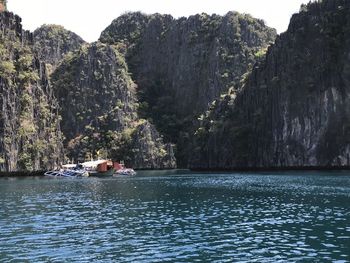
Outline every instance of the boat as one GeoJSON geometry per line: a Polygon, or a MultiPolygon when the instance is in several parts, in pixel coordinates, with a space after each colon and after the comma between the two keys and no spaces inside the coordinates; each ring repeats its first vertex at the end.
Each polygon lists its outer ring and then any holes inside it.
{"type": "Polygon", "coordinates": [[[117,170],[114,174],[115,176],[120,175],[132,176],[136,175],[136,171],[135,173],[134,169],[128,168],[125,168],[117,170]]]}
{"type": "Polygon", "coordinates": [[[112,176],[115,172],[116,171],[115,166],[116,164],[110,160],[95,160],[97,161],[93,161],[85,162],[81,164],[84,169],[89,173],[89,176],[101,177],[112,176]]]}
{"type": "Polygon", "coordinates": [[[115,170],[114,176],[123,175],[128,176],[132,176],[136,175],[136,172],[131,168],[127,168],[125,167],[123,162],[119,163],[115,163],[114,167],[116,168],[116,172],[115,170]]]}
{"type": "Polygon", "coordinates": [[[63,165],[61,169],[57,170],[51,170],[44,173],[45,176],[64,177],[85,177],[89,176],[88,172],[80,165],[72,164],[65,164],[67,165],[63,165]]]}
{"type": "Polygon", "coordinates": [[[45,172],[45,176],[53,176],[74,177],[92,176],[97,177],[106,177],[116,175],[134,175],[137,173],[133,169],[125,168],[123,163],[114,162],[110,160],[97,160],[95,161],[90,161],[79,164],[68,164],[62,165],[62,168],[58,170],[53,170],[45,172]]]}

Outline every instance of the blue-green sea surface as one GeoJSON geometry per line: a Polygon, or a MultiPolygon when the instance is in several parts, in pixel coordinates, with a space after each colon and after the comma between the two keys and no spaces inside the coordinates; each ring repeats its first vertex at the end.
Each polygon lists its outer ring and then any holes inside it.
{"type": "Polygon", "coordinates": [[[183,171],[139,172],[136,177],[101,178],[50,178],[0,179],[0,262],[337,262],[350,262],[350,172],[344,172],[235,173],[229,174],[196,174],[183,171]]]}

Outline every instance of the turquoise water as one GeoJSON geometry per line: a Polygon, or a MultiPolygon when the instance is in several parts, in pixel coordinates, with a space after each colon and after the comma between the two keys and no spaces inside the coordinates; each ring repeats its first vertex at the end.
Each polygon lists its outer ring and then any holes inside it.
{"type": "Polygon", "coordinates": [[[0,262],[267,262],[350,262],[350,173],[324,173],[311,172],[246,174],[194,174],[179,171],[165,172],[139,172],[138,176],[102,179],[96,178],[46,178],[0,179],[0,262]]]}

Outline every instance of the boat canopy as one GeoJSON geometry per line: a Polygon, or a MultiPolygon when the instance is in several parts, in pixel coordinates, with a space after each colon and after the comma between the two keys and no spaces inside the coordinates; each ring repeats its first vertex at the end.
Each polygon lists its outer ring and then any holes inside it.
{"type": "Polygon", "coordinates": [[[85,168],[95,168],[99,165],[101,164],[108,163],[106,164],[113,163],[109,160],[99,160],[95,161],[91,161],[82,163],[80,164],[85,168]]]}
{"type": "Polygon", "coordinates": [[[74,164],[65,164],[61,166],[63,167],[61,168],[69,169],[74,168],[78,165],[74,164]]]}

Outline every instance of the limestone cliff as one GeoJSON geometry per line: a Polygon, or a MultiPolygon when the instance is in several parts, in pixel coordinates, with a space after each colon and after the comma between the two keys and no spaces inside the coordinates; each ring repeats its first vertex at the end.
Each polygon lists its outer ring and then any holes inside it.
{"type": "Polygon", "coordinates": [[[234,12],[230,12],[224,16],[201,14],[185,18],[175,19],[169,15],[146,15],[139,13],[127,13],[113,21],[111,25],[102,32],[100,39],[103,42],[116,45],[121,52],[126,54],[126,59],[134,80],[138,86],[138,94],[140,102],[140,112],[141,116],[150,120],[164,136],[166,140],[177,144],[177,155],[182,166],[186,166],[189,136],[196,122],[196,116],[206,110],[209,104],[222,93],[232,89],[236,89],[243,74],[245,74],[276,36],[275,30],[267,27],[262,20],[256,19],[248,15],[244,15],[234,12]]]}
{"type": "Polygon", "coordinates": [[[53,70],[64,57],[64,56],[70,52],[80,48],[85,42],[81,37],[59,25],[44,25],[34,31],[34,35],[35,49],[39,55],[39,59],[45,62],[50,68],[50,73],[53,70]]]}
{"type": "Polygon", "coordinates": [[[67,55],[52,75],[52,81],[55,95],[59,100],[62,119],[62,130],[66,138],[66,144],[68,151],[68,156],[81,161],[87,158],[95,157],[99,154],[114,159],[122,160],[136,168],[174,168],[176,165],[171,146],[164,145],[161,138],[157,132],[153,132],[154,127],[148,123],[139,119],[137,112],[138,108],[135,92],[135,85],[129,75],[127,66],[123,56],[113,46],[97,42],[92,44],[82,46],[80,49],[67,55]],[[139,133],[141,122],[147,124],[149,131],[145,130],[139,133]],[[144,141],[142,137],[148,137],[144,141]]]}
{"type": "Polygon", "coordinates": [[[1,109],[0,122],[0,171],[15,171],[24,170],[28,171],[39,170],[43,170],[57,166],[62,158],[62,149],[60,128],[59,124],[58,105],[56,100],[53,96],[49,83],[45,64],[39,59],[33,49],[33,35],[29,32],[22,29],[21,18],[9,12],[0,12],[0,105],[1,109]]]}
{"type": "Polygon", "coordinates": [[[229,169],[233,168],[286,167],[315,167],[350,166],[350,128],[349,124],[350,112],[350,2],[345,0],[324,0],[311,3],[302,7],[300,13],[293,16],[287,32],[280,35],[273,46],[269,48],[266,59],[256,65],[238,93],[232,92],[213,104],[210,111],[202,118],[202,126],[196,131],[196,146],[191,164],[192,168],[214,168],[229,169]]]}

